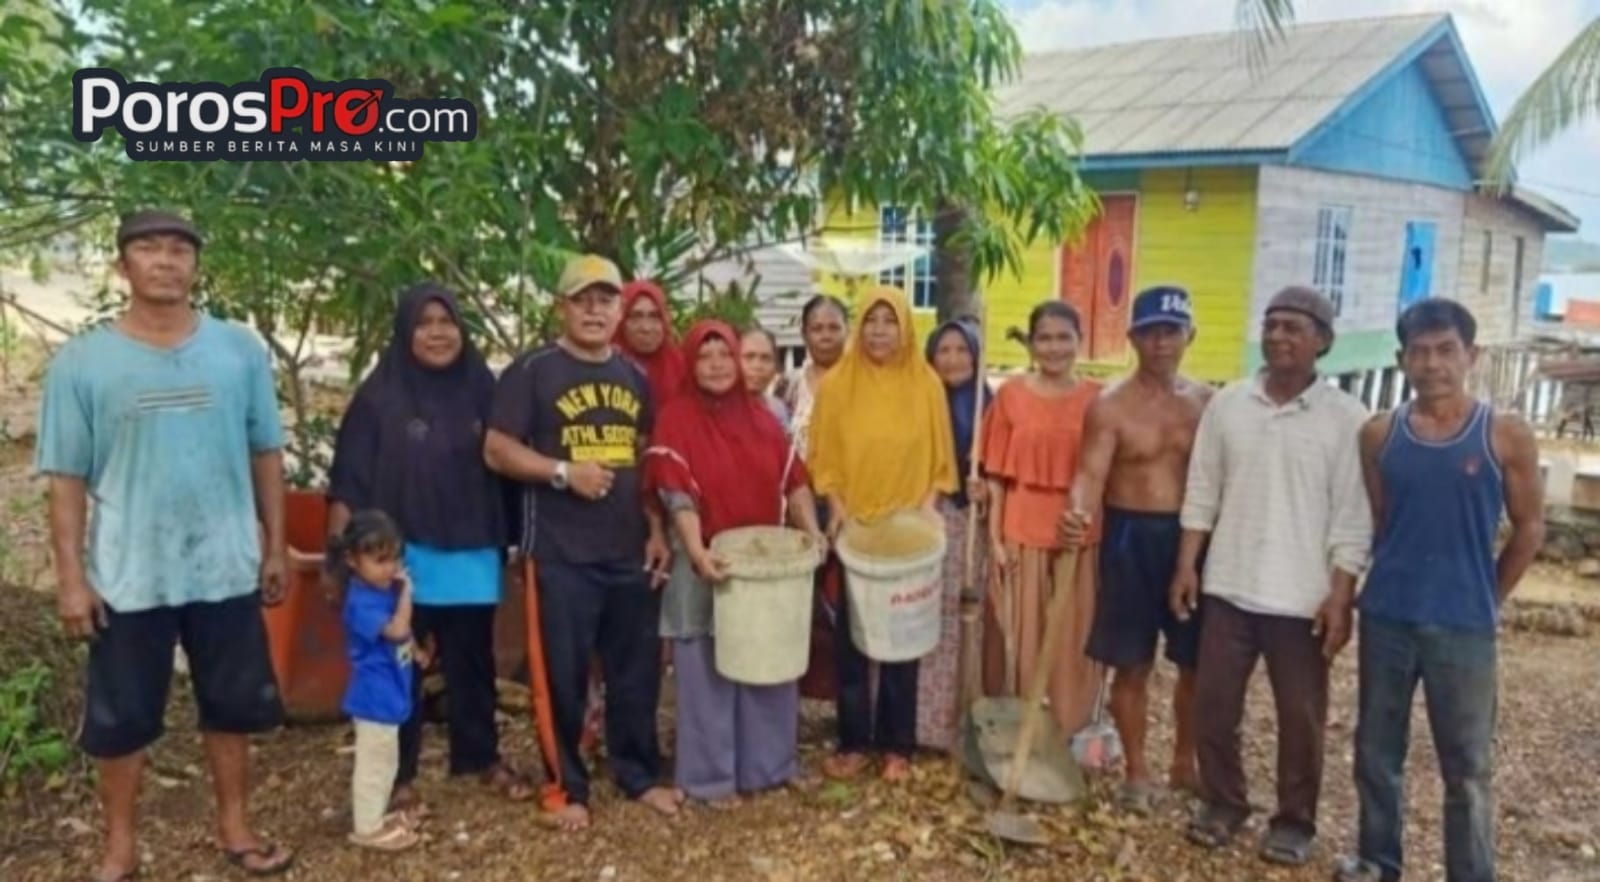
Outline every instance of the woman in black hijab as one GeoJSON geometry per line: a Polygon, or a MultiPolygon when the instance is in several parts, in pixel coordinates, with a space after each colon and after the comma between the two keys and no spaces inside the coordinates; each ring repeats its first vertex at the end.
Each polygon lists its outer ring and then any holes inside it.
{"type": "MultiPolygon", "coordinates": [[[[406,543],[404,561],[414,586],[414,636],[419,646],[434,638],[446,684],[451,774],[476,774],[509,798],[521,801],[534,795],[530,782],[501,759],[494,719],[496,704],[493,622],[500,595],[504,553],[511,537],[506,489],[482,460],[483,433],[496,381],[483,356],[465,334],[456,297],[436,282],[423,282],[408,289],[400,298],[390,342],[372,373],[358,389],[340,425],[330,477],[330,535],[338,535],[352,511],[375,507],[398,521],[406,543]]],[[[421,807],[414,788],[421,738],[421,701],[401,733],[401,756],[392,808],[414,812],[421,807]]]]}

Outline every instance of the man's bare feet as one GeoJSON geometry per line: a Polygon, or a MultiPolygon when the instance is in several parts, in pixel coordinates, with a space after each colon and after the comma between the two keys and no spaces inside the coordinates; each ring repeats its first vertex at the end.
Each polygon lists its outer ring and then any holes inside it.
{"type": "Polygon", "coordinates": [[[838,753],[826,758],[822,765],[822,770],[825,777],[835,780],[849,780],[860,776],[867,768],[870,762],[869,758],[863,753],[838,753]]]}
{"type": "Polygon", "coordinates": [[[139,863],[136,857],[130,856],[120,856],[114,857],[109,854],[104,857],[100,866],[93,878],[94,882],[130,882],[138,876],[139,870],[139,863]]]}
{"type": "Polygon", "coordinates": [[[251,835],[249,844],[243,843],[222,846],[223,855],[229,864],[243,871],[249,876],[258,877],[276,875],[287,872],[293,864],[295,856],[293,852],[275,842],[266,842],[251,835]]]}
{"type": "Polygon", "coordinates": [[[1198,771],[1192,763],[1187,765],[1181,764],[1175,764],[1169,771],[1169,788],[1175,792],[1185,792],[1198,796],[1202,793],[1198,771]]]}
{"type": "Polygon", "coordinates": [[[419,792],[411,784],[402,784],[395,787],[392,792],[387,810],[391,813],[404,813],[406,817],[418,822],[429,817],[431,811],[421,798],[419,792]]]}
{"type": "Polygon", "coordinates": [[[911,778],[911,764],[909,758],[903,755],[893,753],[886,755],[880,775],[883,781],[890,783],[901,783],[911,778]]]}
{"type": "Polygon", "coordinates": [[[686,798],[682,791],[672,788],[658,786],[646,790],[637,798],[638,802],[665,816],[676,816],[686,798]]]}
{"type": "Polygon", "coordinates": [[[570,803],[555,811],[547,813],[545,817],[547,824],[563,832],[579,832],[589,828],[591,821],[591,816],[586,806],[576,803],[570,803]]]}

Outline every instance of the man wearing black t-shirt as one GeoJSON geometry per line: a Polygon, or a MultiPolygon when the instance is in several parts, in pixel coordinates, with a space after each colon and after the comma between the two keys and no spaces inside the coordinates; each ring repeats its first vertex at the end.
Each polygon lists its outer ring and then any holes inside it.
{"type": "Polygon", "coordinates": [[[644,373],[610,344],[620,319],[620,272],[610,260],[588,254],[569,262],[557,287],[563,335],[555,343],[522,355],[500,375],[483,452],[490,469],[527,485],[523,550],[535,560],[538,576],[538,610],[558,756],[550,772],[566,798],[553,819],[565,831],[588,826],[589,777],[579,752],[591,658],[598,651],[606,684],[606,740],[612,772],[624,794],[666,815],[676,814],[684,798],[677,791],[660,786],[661,760],[656,730],[660,672],[658,588],[667,571],[669,554],[660,517],[645,508],[640,490],[639,458],[653,424],[654,408],[644,373]]]}

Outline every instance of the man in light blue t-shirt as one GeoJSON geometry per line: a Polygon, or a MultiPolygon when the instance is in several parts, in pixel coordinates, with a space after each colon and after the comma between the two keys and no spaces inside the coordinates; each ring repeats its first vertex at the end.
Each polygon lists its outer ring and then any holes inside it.
{"type": "Polygon", "coordinates": [[[146,748],[160,736],[177,643],[187,655],[218,804],[217,845],[229,862],[255,875],[283,872],[294,859],[289,849],[258,839],[247,822],[248,736],[280,725],[282,713],[260,608],[281,601],[285,578],[283,436],[267,352],[249,331],[197,312],[191,305],[202,237],[186,219],[165,212],[141,211],[125,217],[117,235],[118,270],[130,287],[128,306],[116,320],[77,335],[49,363],[40,416],[36,468],[49,481],[50,523],[58,577],[59,613],[69,634],[90,640],[84,720],[77,740],[97,762],[107,833],[97,880],[127,880],[139,870],[134,820],[146,748]]]}

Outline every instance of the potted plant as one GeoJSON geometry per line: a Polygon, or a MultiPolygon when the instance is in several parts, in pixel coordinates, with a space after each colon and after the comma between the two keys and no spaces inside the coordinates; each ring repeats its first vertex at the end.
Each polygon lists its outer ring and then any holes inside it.
{"type": "MultiPolygon", "coordinates": [[[[328,516],[326,478],[335,423],[332,417],[312,410],[296,388],[294,395],[295,417],[289,428],[290,437],[286,458],[285,528],[289,558],[286,590],[282,604],[264,609],[273,666],[287,718],[293,722],[321,722],[343,718],[340,706],[349,675],[340,610],[323,595],[322,580],[328,516]]],[[[291,374],[287,382],[299,387],[298,378],[291,374]]]]}

